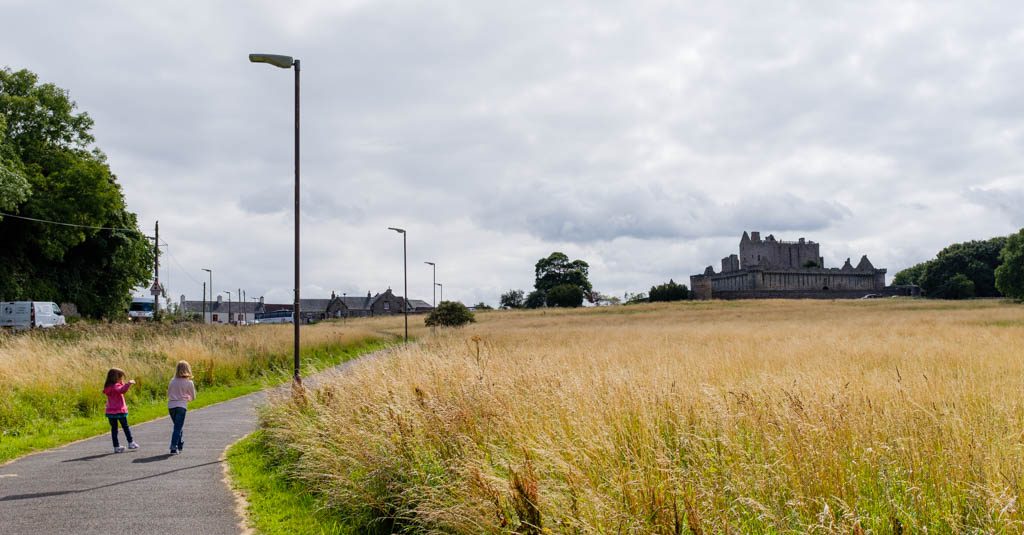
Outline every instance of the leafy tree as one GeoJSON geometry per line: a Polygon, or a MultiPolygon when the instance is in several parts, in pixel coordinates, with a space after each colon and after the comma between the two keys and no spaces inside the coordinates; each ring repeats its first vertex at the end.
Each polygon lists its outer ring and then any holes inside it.
{"type": "Polygon", "coordinates": [[[500,307],[513,309],[518,308],[523,308],[525,305],[525,299],[523,290],[510,290],[502,294],[500,298],[500,307]]]}
{"type": "Polygon", "coordinates": [[[925,263],[919,278],[919,284],[929,297],[952,299],[963,298],[965,287],[960,280],[952,281],[959,273],[974,284],[974,297],[997,297],[1001,295],[995,286],[995,269],[1000,264],[999,255],[1006,242],[1006,237],[997,237],[984,241],[972,241],[950,245],[939,252],[936,258],[925,263]]]}
{"type": "MultiPolygon", "coordinates": [[[[589,265],[583,260],[569,260],[568,256],[560,252],[553,252],[548,257],[538,260],[535,266],[535,289],[545,295],[545,302],[551,302],[546,296],[551,290],[559,286],[567,285],[579,288],[581,296],[580,304],[582,304],[582,296],[592,296],[593,289],[588,277],[589,273],[589,265]]],[[[559,302],[568,295],[562,290],[558,297],[559,302]]]]}
{"type": "Polygon", "coordinates": [[[1020,231],[1008,237],[1007,241],[1000,254],[1001,265],[995,271],[997,289],[1005,296],[1024,301],[1024,228],[1020,231]]]}
{"type": "Polygon", "coordinates": [[[893,284],[898,285],[920,285],[920,280],[925,268],[930,261],[928,262],[923,262],[902,270],[896,274],[893,280],[893,284]]]}
{"type": "Polygon", "coordinates": [[[493,310],[493,307],[492,307],[484,302],[483,303],[482,301],[472,306],[477,310],[493,310]]]}
{"type": "Polygon", "coordinates": [[[473,314],[466,306],[459,302],[443,301],[425,318],[425,326],[459,327],[476,321],[473,314]]]}
{"type": "Polygon", "coordinates": [[[675,283],[671,278],[669,282],[654,286],[649,291],[649,302],[663,302],[684,300],[689,298],[689,291],[686,285],[675,283]]]}
{"type": "Polygon", "coordinates": [[[536,309],[545,306],[546,300],[546,296],[544,292],[538,290],[534,290],[525,298],[524,306],[529,309],[536,309]]]}
{"type": "Polygon", "coordinates": [[[968,299],[976,296],[976,288],[974,282],[964,274],[958,273],[944,281],[942,285],[937,292],[946,299],[968,299]]]}
{"type": "Polygon", "coordinates": [[[559,307],[572,308],[581,306],[584,298],[584,293],[582,289],[575,285],[571,284],[562,284],[552,288],[547,292],[545,297],[547,306],[552,307],[559,307]]]}
{"type": "Polygon", "coordinates": [[[81,314],[94,317],[113,317],[123,315],[129,303],[131,288],[147,283],[151,275],[152,251],[149,242],[137,228],[136,216],[127,210],[121,190],[101,151],[92,146],[92,119],[85,113],[77,113],[75,104],[65,91],[52,84],[40,84],[36,75],[26,70],[1,69],[0,74],[0,209],[32,218],[70,223],[83,226],[54,225],[14,218],[0,218],[0,297],[7,299],[31,299],[75,302],[81,314]]]}

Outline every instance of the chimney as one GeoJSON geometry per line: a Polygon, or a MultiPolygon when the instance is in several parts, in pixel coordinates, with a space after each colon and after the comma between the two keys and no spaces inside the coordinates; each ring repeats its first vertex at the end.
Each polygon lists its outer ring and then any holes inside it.
{"type": "Polygon", "coordinates": [[[367,293],[367,298],[371,298],[371,293],[369,290],[367,293]]]}
{"type": "Polygon", "coordinates": [[[264,297],[262,296],[260,296],[259,301],[260,305],[262,306],[264,303],[264,297]]]}
{"type": "Polygon", "coordinates": [[[751,240],[755,242],[759,242],[761,240],[759,231],[752,231],[751,234],[751,240]]]}
{"type": "Polygon", "coordinates": [[[331,298],[332,300],[336,298],[336,295],[334,291],[332,291],[331,298]]]}
{"type": "Polygon", "coordinates": [[[222,296],[223,295],[219,294],[217,296],[217,302],[218,304],[222,302],[222,296]]]}

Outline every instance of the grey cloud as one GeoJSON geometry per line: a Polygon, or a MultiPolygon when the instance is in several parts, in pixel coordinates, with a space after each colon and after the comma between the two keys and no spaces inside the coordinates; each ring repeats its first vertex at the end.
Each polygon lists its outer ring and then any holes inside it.
{"type": "Polygon", "coordinates": [[[1024,189],[996,188],[970,188],[963,194],[968,201],[999,213],[1008,218],[1014,226],[1024,226],[1024,189]]]}

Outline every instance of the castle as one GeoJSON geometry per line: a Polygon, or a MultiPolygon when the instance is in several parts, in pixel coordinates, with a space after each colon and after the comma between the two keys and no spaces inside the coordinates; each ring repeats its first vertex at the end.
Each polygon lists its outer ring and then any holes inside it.
{"type": "Polygon", "coordinates": [[[697,299],[790,298],[859,298],[869,295],[910,295],[909,288],[885,287],[886,269],[875,268],[865,254],[855,267],[848,258],[842,268],[825,268],[818,243],[801,238],[795,242],[780,241],[770,234],[762,240],[759,232],[744,232],[739,245],[739,255],[733,254],[721,260],[721,272],[716,273],[710,265],[703,274],[690,276],[691,288],[697,299]]]}

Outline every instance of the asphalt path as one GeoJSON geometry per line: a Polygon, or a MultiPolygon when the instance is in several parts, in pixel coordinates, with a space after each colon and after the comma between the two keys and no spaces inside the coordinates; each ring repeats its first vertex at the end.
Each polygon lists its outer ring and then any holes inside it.
{"type": "MultiPolygon", "coordinates": [[[[223,456],[226,447],[254,430],[256,425],[255,408],[266,396],[261,392],[189,412],[185,423],[184,452],[175,456],[169,454],[171,423],[169,417],[132,426],[130,413],[129,422],[135,440],[142,447],[119,454],[114,453],[109,433],[62,447],[27,456],[0,468],[0,533],[5,535],[26,534],[78,534],[97,533],[156,534],[163,533],[234,534],[242,531],[234,496],[225,482],[223,456]]],[[[120,438],[122,447],[125,443],[122,431],[120,438]]]]}
{"type": "MultiPolygon", "coordinates": [[[[188,412],[184,428],[184,451],[177,456],[168,454],[172,426],[169,417],[140,424],[129,423],[134,438],[141,448],[115,454],[109,433],[24,457],[0,467],[0,535],[81,534],[238,534],[244,531],[243,522],[236,509],[236,501],[225,480],[223,455],[228,446],[255,430],[257,423],[256,407],[267,398],[264,391],[188,412]]],[[[325,375],[338,373],[355,361],[351,361],[303,381],[309,388],[325,375]]],[[[379,350],[356,360],[367,360],[385,352],[379,350]]],[[[123,431],[119,430],[121,445],[126,446],[123,431]]]]}

